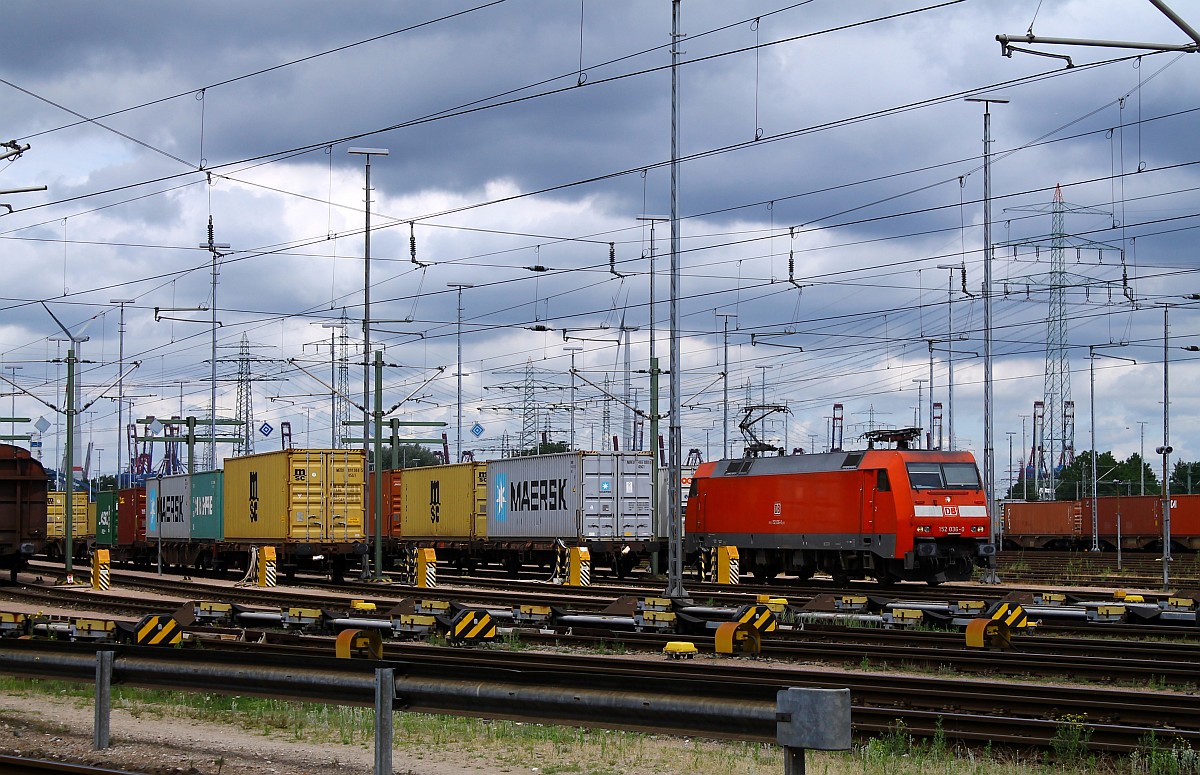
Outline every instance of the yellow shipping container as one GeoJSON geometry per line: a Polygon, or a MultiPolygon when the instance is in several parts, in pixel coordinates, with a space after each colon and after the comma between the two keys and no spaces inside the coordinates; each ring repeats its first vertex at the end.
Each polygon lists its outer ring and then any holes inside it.
{"type": "Polygon", "coordinates": [[[406,540],[432,539],[465,540],[486,538],[486,525],[487,489],[486,464],[479,461],[447,465],[404,469],[402,473],[401,508],[402,537],[406,540]]]}
{"type": "MultiPolygon", "coordinates": [[[[87,492],[82,490],[74,490],[73,495],[72,524],[72,537],[94,536],[96,532],[96,519],[95,504],[88,502],[87,492]]],[[[66,537],[65,515],[66,491],[52,491],[47,493],[47,539],[60,539],[66,537]]]]}
{"type": "Polygon", "coordinates": [[[224,475],[225,541],[276,541],[345,543],[363,541],[364,534],[365,453],[360,449],[291,449],[225,460],[224,475]]]}

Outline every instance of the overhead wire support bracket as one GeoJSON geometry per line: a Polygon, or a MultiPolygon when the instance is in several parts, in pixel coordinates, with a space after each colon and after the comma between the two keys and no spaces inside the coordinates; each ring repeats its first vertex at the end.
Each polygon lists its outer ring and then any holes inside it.
{"type": "Polygon", "coordinates": [[[615,242],[609,242],[609,267],[610,273],[618,278],[624,279],[626,275],[616,271],[615,266],[615,242]]]}
{"type": "Polygon", "coordinates": [[[415,265],[421,268],[428,268],[429,264],[423,263],[417,259],[417,245],[415,235],[415,222],[410,221],[410,250],[411,262],[415,265]]]}

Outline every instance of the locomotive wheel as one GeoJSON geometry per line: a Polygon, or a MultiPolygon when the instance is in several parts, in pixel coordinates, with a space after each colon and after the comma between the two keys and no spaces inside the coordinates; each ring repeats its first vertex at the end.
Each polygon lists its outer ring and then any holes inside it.
{"type": "Polygon", "coordinates": [[[876,580],[881,586],[890,587],[900,580],[898,576],[886,570],[880,573],[876,578],[876,580]]]}
{"type": "Polygon", "coordinates": [[[780,572],[778,567],[773,566],[755,566],[752,571],[756,580],[761,583],[768,583],[775,579],[780,572]]]}

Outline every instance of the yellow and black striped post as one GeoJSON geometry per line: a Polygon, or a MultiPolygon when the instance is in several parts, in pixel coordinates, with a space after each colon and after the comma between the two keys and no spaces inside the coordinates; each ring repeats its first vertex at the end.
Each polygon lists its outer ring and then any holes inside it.
{"type": "Polygon", "coordinates": [[[737,546],[721,546],[716,549],[715,583],[725,585],[736,585],[740,583],[740,560],[737,546]]]}
{"type": "Polygon", "coordinates": [[[562,584],[566,583],[568,570],[568,551],[566,546],[560,542],[556,542],[555,547],[555,563],[553,573],[551,580],[552,583],[562,584]]]}
{"type": "Polygon", "coordinates": [[[260,587],[273,587],[277,586],[277,576],[276,549],[272,546],[265,546],[260,549],[258,553],[258,580],[257,585],[260,587]]]}
{"type": "Polygon", "coordinates": [[[437,565],[436,550],[432,548],[422,548],[417,550],[416,573],[416,586],[420,588],[433,588],[437,586],[437,565]]]}
{"type": "Polygon", "coordinates": [[[591,565],[590,552],[587,547],[571,547],[569,551],[569,565],[567,585],[584,587],[591,585],[591,565]]]}
{"type": "Polygon", "coordinates": [[[111,585],[110,570],[110,550],[106,549],[96,549],[93,553],[92,564],[91,585],[94,590],[103,591],[108,591],[111,585]]]}

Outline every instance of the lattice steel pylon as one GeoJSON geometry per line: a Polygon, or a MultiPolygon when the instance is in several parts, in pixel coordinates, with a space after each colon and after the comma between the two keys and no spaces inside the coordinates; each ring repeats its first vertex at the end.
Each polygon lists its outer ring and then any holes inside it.
{"type": "Polygon", "coordinates": [[[247,336],[244,332],[239,345],[238,358],[236,417],[242,424],[238,427],[239,438],[234,447],[234,456],[239,457],[254,454],[253,406],[250,344],[247,336]]]}
{"type": "Polygon", "coordinates": [[[611,392],[611,382],[609,374],[605,374],[603,381],[603,391],[604,395],[602,407],[601,429],[602,443],[602,448],[606,448],[605,445],[609,444],[611,440],[611,407],[612,403],[611,392]]]}
{"type": "Polygon", "coordinates": [[[338,339],[338,350],[336,356],[338,364],[337,373],[334,426],[337,431],[334,435],[336,449],[343,446],[342,435],[351,419],[352,404],[350,400],[349,355],[349,322],[344,309],[340,320],[341,326],[341,333],[338,339]]]}
{"type": "MultiPolygon", "coordinates": [[[[1050,236],[1010,242],[1008,246],[1032,246],[1040,253],[1040,246],[1049,243],[1051,250],[1050,272],[1036,277],[1031,277],[1025,282],[1044,288],[1048,293],[1048,302],[1043,399],[1045,407],[1044,432],[1045,447],[1038,454],[1049,463],[1046,474],[1049,497],[1054,499],[1056,477],[1074,458],[1074,424],[1070,374],[1068,317],[1066,312],[1068,290],[1082,288],[1087,292],[1092,286],[1111,287],[1115,282],[1066,271],[1065,254],[1069,239],[1065,229],[1065,213],[1109,215],[1106,211],[1064,203],[1060,185],[1056,185],[1053,201],[1049,208],[1053,217],[1050,236]]],[[[1122,271],[1124,266],[1124,253],[1113,245],[1071,237],[1070,242],[1079,255],[1082,248],[1096,248],[1101,255],[1105,249],[1120,252],[1122,271]]],[[[1025,208],[1010,208],[1015,211],[1046,212],[1045,205],[1025,208]]],[[[1122,272],[1123,296],[1130,297],[1125,271],[1122,272]]]]}

